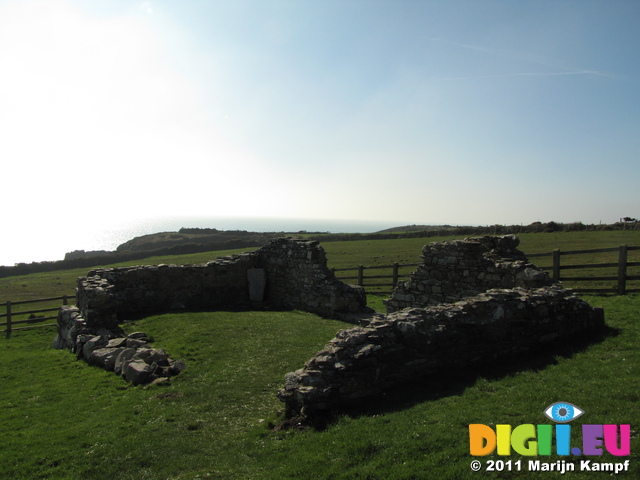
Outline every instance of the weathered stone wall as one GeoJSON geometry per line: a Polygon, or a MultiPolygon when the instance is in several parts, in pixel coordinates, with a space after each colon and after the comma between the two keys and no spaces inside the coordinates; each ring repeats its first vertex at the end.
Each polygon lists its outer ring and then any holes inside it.
{"type": "Polygon", "coordinates": [[[221,258],[202,265],[169,265],[122,267],[92,270],[87,276],[78,279],[78,305],[83,316],[92,328],[112,327],[120,321],[129,317],[169,311],[229,308],[251,308],[257,305],[299,309],[329,317],[359,312],[366,308],[366,297],[363,288],[342,283],[327,267],[325,252],[317,242],[282,238],[273,241],[257,251],[221,258]]]}
{"type": "Polygon", "coordinates": [[[370,398],[394,386],[446,372],[450,372],[513,355],[534,354],[544,345],[560,341],[573,342],[576,338],[594,333],[604,327],[604,315],[602,309],[595,309],[553,280],[543,271],[536,268],[517,247],[520,240],[514,236],[473,238],[428,244],[423,249],[423,262],[407,281],[398,285],[387,302],[387,315],[373,316],[366,325],[342,331],[300,369],[287,375],[279,397],[286,405],[289,416],[308,415],[318,411],[370,398]]]}
{"type": "MultiPolygon", "coordinates": [[[[388,303],[390,314],[370,316],[361,326],[341,331],[300,370],[287,374],[284,388],[278,393],[290,415],[305,414],[370,397],[396,385],[433,374],[511,355],[533,352],[542,345],[561,340],[571,341],[581,335],[596,331],[604,326],[603,310],[593,308],[534,267],[517,248],[517,236],[478,238],[430,244],[423,248],[424,264],[405,282],[397,287],[388,303]]],[[[71,349],[87,361],[118,372],[134,383],[145,383],[179,372],[184,365],[170,360],[147,345],[143,334],[124,336],[117,324],[128,317],[174,310],[265,307],[301,309],[324,316],[337,318],[366,310],[366,297],[363,288],[342,284],[327,267],[324,250],[314,241],[277,239],[257,251],[216,260],[203,265],[130,267],[95,270],[78,280],[78,309],[64,308],[60,311],[56,347],[71,349]]]]}
{"type": "Polygon", "coordinates": [[[178,373],[184,365],[170,361],[164,352],[155,350],[148,346],[145,334],[125,335],[118,325],[122,320],[136,316],[172,311],[230,308],[251,308],[257,306],[300,309],[328,317],[336,317],[366,311],[366,296],[363,288],[344,284],[327,268],[325,253],[317,241],[306,241],[283,238],[273,241],[257,251],[226,257],[201,265],[166,265],[123,267],[91,270],[87,277],[78,278],[77,307],[62,307],[58,316],[58,333],[53,347],[70,349],[88,362],[116,372],[135,384],[146,383],[178,373]]]}
{"type": "Polygon", "coordinates": [[[326,317],[340,317],[339,313],[354,313],[362,311],[367,303],[364,288],[343,283],[328,269],[325,251],[319,245],[317,241],[274,241],[259,250],[259,263],[266,273],[266,288],[265,295],[272,306],[305,310],[326,317]]]}
{"type": "Polygon", "coordinates": [[[456,303],[422,308],[409,308],[374,319],[367,325],[341,331],[301,369],[286,375],[285,386],[279,393],[279,397],[286,405],[289,415],[308,415],[318,411],[370,398],[391,387],[431,375],[448,372],[515,354],[536,353],[542,345],[559,340],[574,341],[577,336],[596,331],[604,326],[604,315],[602,309],[595,309],[559,285],[531,290],[519,288],[505,290],[495,289],[456,303]]]}
{"type": "Polygon", "coordinates": [[[257,253],[251,252],[223,258],[200,265],[166,265],[123,267],[101,269],[90,271],[87,277],[80,277],[78,284],[78,304],[87,320],[91,323],[109,322],[115,316],[115,321],[141,315],[171,311],[245,307],[250,305],[247,270],[258,267],[259,257],[257,253]]]}
{"type": "Polygon", "coordinates": [[[513,235],[498,237],[481,237],[431,243],[423,247],[423,264],[411,275],[409,281],[398,283],[386,305],[388,313],[410,307],[425,306],[456,302],[464,298],[473,296],[492,288],[536,288],[550,285],[554,283],[547,273],[536,268],[517,247],[519,243],[519,238],[513,235]]]}
{"type": "Polygon", "coordinates": [[[91,276],[78,278],[76,299],[79,310],[82,314],[83,319],[94,332],[104,328],[110,330],[117,328],[117,305],[114,293],[114,287],[108,280],[92,274],[91,276]]]}

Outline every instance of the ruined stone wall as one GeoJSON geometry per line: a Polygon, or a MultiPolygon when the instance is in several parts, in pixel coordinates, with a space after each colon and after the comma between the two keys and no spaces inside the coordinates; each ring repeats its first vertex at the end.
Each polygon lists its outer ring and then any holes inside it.
{"type": "Polygon", "coordinates": [[[251,252],[223,258],[200,265],[166,265],[123,267],[101,269],[90,271],[87,277],[80,277],[78,285],[78,305],[90,323],[98,323],[108,321],[108,317],[115,315],[115,320],[148,314],[182,310],[193,310],[246,307],[250,305],[247,270],[258,267],[258,254],[251,252]],[[101,302],[97,300],[99,289],[105,292],[104,297],[110,297],[110,301],[106,298],[101,302]]]}
{"type": "Polygon", "coordinates": [[[273,306],[305,310],[326,317],[336,317],[336,313],[355,313],[363,310],[366,304],[366,296],[363,287],[344,284],[327,267],[326,254],[316,241],[299,242],[283,241],[274,241],[259,250],[260,264],[266,273],[266,287],[265,296],[273,306]]]}
{"type": "Polygon", "coordinates": [[[277,395],[285,403],[290,416],[305,415],[340,405],[355,403],[365,398],[371,398],[392,387],[445,372],[450,375],[461,369],[517,354],[537,354],[543,345],[559,340],[574,341],[578,337],[601,329],[604,325],[603,311],[591,307],[568,290],[558,285],[532,290],[518,288],[505,290],[495,289],[456,303],[422,308],[409,308],[374,319],[367,325],[341,331],[301,369],[286,375],[285,386],[277,395]]]}
{"type": "Polygon", "coordinates": [[[257,251],[225,257],[200,265],[162,265],[109,268],[92,270],[87,277],[78,278],[77,307],[61,307],[58,316],[58,334],[54,342],[54,348],[69,349],[88,362],[119,374],[136,385],[165,379],[183,369],[184,363],[171,361],[163,351],[152,349],[145,334],[126,335],[119,327],[120,321],[138,316],[172,311],[267,307],[299,309],[329,317],[339,317],[367,310],[364,288],[343,284],[327,267],[325,253],[317,241],[307,241],[282,238],[273,241],[257,251]]]}
{"type": "Polygon", "coordinates": [[[409,281],[398,283],[386,305],[388,313],[409,307],[425,306],[456,302],[467,297],[473,296],[492,288],[537,288],[555,283],[547,273],[536,268],[517,247],[519,243],[519,238],[513,235],[498,237],[481,237],[431,243],[423,247],[423,264],[411,275],[409,281]]]}
{"type": "MultiPolygon", "coordinates": [[[[605,325],[602,309],[595,309],[530,264],[517,247],[517,236],[477,238],[430,244],[423,248],[424,262],[408,281],[397,287],[387,305],[391,313],[361,319],[361,326],[341,331],[300,370],[287,374],[284,388],[278,393],[290,415],[307,414],[376,395],[386,389],[434,374],[518,354],[535,355],[540,346],[559,341],[572,341],[579,336],[597,331],[605,325]]],[[[92,271],[78,282],[78,309],[61,309],[56,347],[71,349],[92,363],[118,371],[135,383],[144,383],[155,377],[172,374],[185,367],[132,338],[118,332],[118,322],[133,316],[174,310],[266,307],[299,309],[334,318],[367,310],[363,288],[342,284],[327,267],[324,250],[314,241],[279,239],[254,252],[228,257],[201,265],[109,268],[92,271]]]]}
{"type": "Polygon", "coordinates": [[[520,240],[514,236],[473,238],[428,244],[423,249],[423,262],[407,281],[398,285],[387,302],[388,315],[372,316],[368,324],[342,331],[300,369],[286,375],[284,388],[278,393],[290,416],[311,415],[318,411],[358,402],[399,385],[425,379],[446,372],[450,374],[478,365],[517,355],[537,355],[542,346],[570,342],[601,330],[604,326],[604,311],[592,307],[528,262],[525,255],[517,249],[520,240]]]}
{"type": "Polygon", "coordinates": [[[78,305],[88,324],[96,329],[102,326],[109,328],[129,317],[170,311],[230,308],[252,308],[258,306],[299,309],[330,317],[362,311],[366,306],[366,297],[363,288],[344,284],[327,268],[325,252],[317,242],[282,238],[273,241],[257,251],[222,258],[200,265],[169,265],[143,266],[97,269],[78,279],[78,305]]]}

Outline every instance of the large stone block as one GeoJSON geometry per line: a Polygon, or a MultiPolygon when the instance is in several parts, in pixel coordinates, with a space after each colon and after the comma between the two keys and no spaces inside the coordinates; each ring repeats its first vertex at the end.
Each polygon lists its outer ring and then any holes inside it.
{"type": "Polygon", "coordinates": [[[253,268],[247,270],[248,283],[249,287],[249,298],[251,302],[262,302],[264,299],[264,294],[266,286],[266,276],[264,268],[253,268]]]}
{"type": "Polygon", "coordinates": [[[126,347],[126,348],[120,350],[119,354],[117,355],[116,360],[114,364],[114,369],[115,373],[119,374],[123,373],[123,371],[126,366],[131,360],[136,353],[136,348],[130,348],[126,347]]]}
{"type": "Polygon", "coordinates": [[[92,364],[100,367],[106,370],[114,371],[116,359],[123,349],[124,348],[119,348],[101,347],[93,350],[88,358],[88,362],[92,364]]]}
{"type": "Polygon", "coordinates": [[[153,367],[142,360],[134,360],[126,364],[123,373],[125,380],[135,385],[138,385],[147,383],[152,380],[153,367]]]}

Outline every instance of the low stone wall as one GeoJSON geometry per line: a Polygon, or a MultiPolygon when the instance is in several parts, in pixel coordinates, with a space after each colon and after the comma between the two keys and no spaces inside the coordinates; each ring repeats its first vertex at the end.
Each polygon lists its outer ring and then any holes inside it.
{"type": "Polygon", "coordinates": [[[127,380],[135,384],[148,383],[178,373],[184,365],[169,360],[165,353],[151,349],[144,334],[125,335],[118,325],[124,320],[139,316],[172,311],[197,310],[212,310],[226,308],[285,308],[300,309],[326,317],[345,318],[352,314],[366,311],[366,296],[363,288],[344,284],[328,269],[324,251],[317,241],[307,241],[282,238],[273,241],[257,251],[226,257],[201,265],[167,265],[124,267],[92,270],[87,277],[78,278],[77,307],[62,307],[58,316],[58,333],[53,347],[70,349],[88,362],[122,374],[127,380]]]}
{"type": "Polygon", "coordinates": [[[362,287],[343,284],[328,268],[324,251],[317,242],[283,238],[272,241],[257,251],[221,258],[203,265],[168,265],[123,267],[92,270],[87,276],[78,279],[78,304],[83,316],[93,328],[112,327],[120,321],[131,317],[169,311],[267,307],[299,309],[324,316],[337,318],[343,315],[360,312],[366,309],[366,295],[362,287]]]}
{"type": "Polygon", "coordinates": [[[456,303],[422,308],[409,308],[378,318],[373,318],[369,325],[341,331],[301,369],[286,375],[285,386],[277,395],[286,405],[289,416],[309,415],[318,411],[370,398],[389,388],[445,371],[451,372],[485,361],[490,361],[516,354],[534,353],[543,345],[561,340],[574,341],[579,336],[599,330],[604,326],[603,310],[593,308],[566,289],[557,285],[533,290],[518,288],[507,290],[495,289],[456,303]]]}
{"type": "Polygon", "coordinates": [[[423,263],[410,277],[408,281],[399,283],[386,303],[388,313],[409,307],[426,306],[456,302],[467,297],[473,296],[492,288],[537,288],[555,283],[546,272],[538,269],[528,261],[525,255],[517,249],[519,238],[513,235],[498,237],[480,237],[444,242],[434,242],[423,247],[423,263]]]}
{"type": "Polygon", "coordinates": [[[259,253],[251,252],[223,258],[200,265],[165,265],[122,267],[91,270],[87,277],[80,277],[78,281],[78,304],[84,315],[91,324],[116,323],[121,320],[138,316],[171,311],[228,308],[242,308],[251,306],[247,271],[259,267],[259,253]]]}

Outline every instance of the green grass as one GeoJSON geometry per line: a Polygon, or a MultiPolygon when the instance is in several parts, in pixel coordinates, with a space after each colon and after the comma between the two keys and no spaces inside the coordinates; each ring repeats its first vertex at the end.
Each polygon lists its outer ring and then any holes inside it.
{"type": "MultiPolygon", "coordinates": [[[[566,252],[571,251],[610,248],[615,248],[621,245],[640,246],[640,231],[614,231],[610,232],[571,232],[543,234],[526,234],[521,236],[521,249],[526,253],[547,253],[555,249],[566,252]]],[[[612,277],[617,278],[618,272],[617,267],[606,267],[608,268],[574,269],[561,270],[561,279],[566,287],[579,289],[584,288],[617,289],[617,280],[577,281],[572,281],[570,277],[612,277]]],[[[618,263],[618,252],[593,253],[591,254],[561,255],[560,265],[584,265],[610,263],[618,263]]],[[[539,267],[548,267],[552,265],[552,257],[534,257],[530,260],[539,267]]],[[[640,262],[640,250],[633,250],[628,252],[627,262],[640,262]]],[[[627,276],[640,276],[640,266],[627,267],[627,276]]],[[[627,289],[640,289],[640,281],[627,281],[627,289]]]]}
{"type": "MultiPolygon", "coordinates": [[[[464,237],[441,237],[386,240],[375,240],[344,242],[328,242],[322,245],[327,253],[329,267],[338,269],[343,268],[354,268],[359,265],[372,266],[398,264],[411,264],[420,263],[423,244],[428,242],[443,241],[464,237]]],[[[556,249],[567,251],[617,247],[624,244],[640,246],[640,231],[612,231],[610,232],[569,232],[524,234],[520,235],[520,249],[527,254],[551,252],[556,249]]],[[[608,263],[617,262],[617,253],[600,253],[596,254],[561,256],[561,265],[608,263]]],[[[603,277],[617,277],[617,267],[582,270],[562,270],[561,278],[576,276],[603,277]]],[[[368,286],[368,304],[379,311],[384,311],[382,299],[387,298],[392,287],[386,285],[380,287],[368,286]]],[[[616,281],[576,282],[565,280],[564,284],[569,288],[616,288],[616,281]]],[[[365,284],[365,285],[388,284],[391,279],[366,279],[367,275],[391,275],[391,269],[365,270],[365,284]]],[[[530,260],[539,267],[547,267],[552,265],[552,257],[535,257],[530,260]]],[[[416,267],[401,267],[399,271],[400,279],[407,279],[416,267]]],[[[628,262],[640,262],[640,250],[628,252],[628,262]]],[[[335,273],[339,277],[356,277],[358,272],[339,272],[335,273]]],[[[640,275],[640,267],[629,267],[627,275],[640,275]]],[[[627,288],[640,288],[640,281],[628,282],[627,288]]],[[[357,283],[355,279],[344,280],[348,283],[357,283]]]]}
{"type": "MultiPolygon", "coordinates": [[[[342,414],[324,431],[273,431],[268,424],[276,422],[282,406],[275,396],[286,372],[299,368],[339,330],[349,325],[299,312],[218,312],[152,316],[125,327],[130,331],[143,330],[155,337],[155,345],[166,349],[174,358],[184,358],[189,368],[165,387],[128,387],[118,376],[87,365],[68,352],[50,349],[52,335],[44,330],[24,332],[0,343],[1,377],[3,388],[0,394],[0,478],[141,479],[195,478],[256,479],[302,478],[307,479],[363,479],[478,478],[469,472],[468,423],[496,424],[547,423],[541,411],[556,400],[571,401],[585,410],[584,423],[631,423],[633,431],[630,479],[640,475],[638,427],[640,420],[637,380],[640,370],[639,296],[590,298],[591,304],[605,307],[608,325],[619,329],[619,334],[587,347],[546,357],[543,363],[521,359],[508,367],[479,369],[479,373],[436,384],[415,385],[404,390],[390,391],[358,414],[342,414]]],[[[495,475],[483,473],[484,478],[539,478],[525,472],[495,475]]],[[[587,478],[601,478],[605,475],[592,473],[587,478]]],[[[602,461],[617,460],[606,454],[602,461]]],[[[586,478],[568,473],[566,478],[586,478]]]]}
{"type": "MultiPolygon", "coordinates": [[[[126,327],[129,331],[142,330],[155,337],[154,345],[165,348],[172,358],[183,358],[189,367],[167,387],[130,387],[119,377],[76,360],[70,352],[50,349],[54,334],[53,329],[22,330],[0,344],[0,478],[41,479],[170,479],[216,478],[225,479],[394,479],[539,478],[541,474],[524,472],[472,473],[469,468],[468,423],[497,424],[548,423],[541,411],[556,400],[573,402],[587,412],[576,423],[630,423],[633,429],[631,471],[622,478],[639,478],[640,420],[638,381],[640,374],[640,295],[621,297],[584,296],[592,305],[605,307],[606,322],[619,332],[598,343],[545,356],[541,362],[530,357],[433,384],[419,384],[389,392],[359,412],[339,415],[326,431],[274,431],[268,426],[281,420],[276,392],[283,384],[285,373],[299,368],[338,331],[351,325],[300,312],[222,312],[171,314],[148,317],[126,327]]],[[[424,239],[325,243],[330,267],[418,261],[424,239]]],[[[522,236],[522,249],[526,252],[608,247],[623,243],[640,245],[639,232],[581,232],[522,236]]],[[[0,293],[12,300],[59,295],[75,285],[75,277],[87,272],[70,271],[0,279],[0,293]]],[[[197,263],[216,257],[214,253],[173,258],[161,257],[144,263],[197,263]]],[[[610,473],[569,473],[555,478],[603,478],[610,473]]],[[[621,461],[606,454],[601,461],[621,461]]]]}
{"type": "MultiPolygon", "coordinates": [[[[426,243],[445,241],[457,238],[464,238],[464,236],[456,237],[439,237],[385,240],[377,240],[333,242],[321,243],[328,255],[329,267],[336,268],[354,267],[360,264],[367,265],[386,265],[394,262],[403,263],[414,263],[419,262],[422,248],[426,243]]],[[[519,235],[520,241],[519,249],[528,254],[549,252],[558,248],[565,251],[574,250],[616,247],[623,244],[634,245],[640,245],[640,230],[632,231],[588,232],[568,232],[525,234],[519,235]]]]}
{"type": "MultiPolygon", "coordinates": [[[[361,264],[366,266],[387,265],[397,262],[401,264],[420,262],[421,249],[427,243],[433,241],[443,241],[461,237],[435,237],[411,239],[328,242],[322,244],[327,254],[329,268],[343,268],[356,267],[361,264]]],[[[520,249],[527,253],[536,253],[549,252],[557,248],[565,251],[572,250],[614,247],[624,244],[633,245],[640,245],[640,230],[634,231],[590,232],[569,232],[530,234],[520,235],[521,242],[520,249]]],[[[74,269],[27,275],[0,278],[0,303],[7,300],[16,301],[58,296],[75,291],[77,277],[86,275],[89,269],[74,269]]],[[[151,265],[164,263],[179,264],[202,263],[213,260],[220,256],[231,255],[245,250],[239,249],[174,256],[151,257],[143,260],[120,263],[108,266],[127,266],[141,264],[151,265]]],[[[550,262],[546,258],[535,261],[543,266],[550,262]]],[[[403,273],[408,275],[412,269],[407,269],[403,273]]]]}

